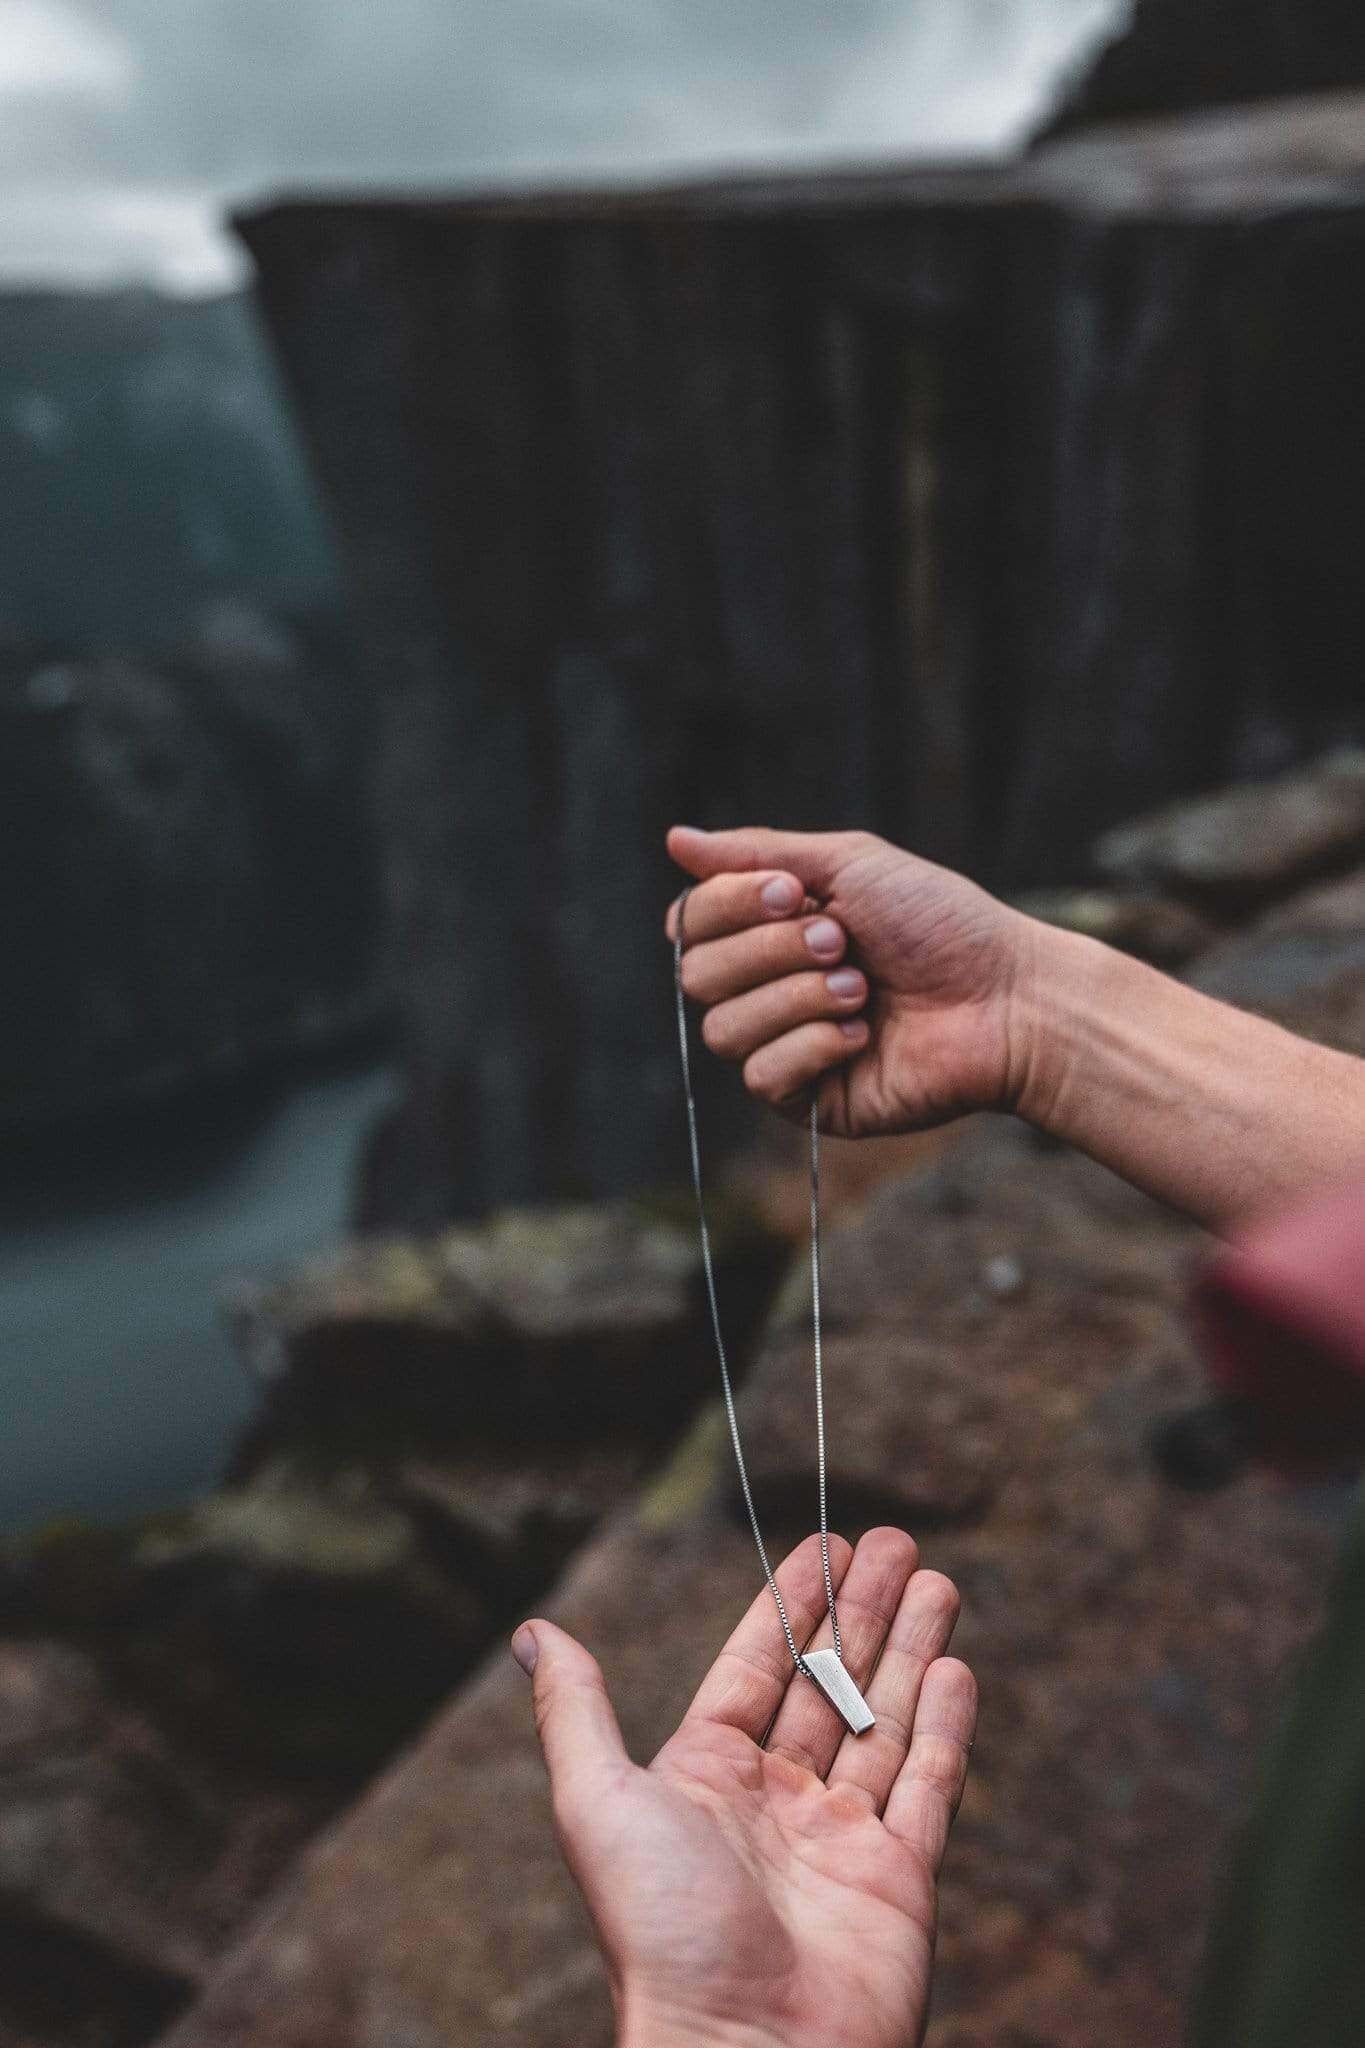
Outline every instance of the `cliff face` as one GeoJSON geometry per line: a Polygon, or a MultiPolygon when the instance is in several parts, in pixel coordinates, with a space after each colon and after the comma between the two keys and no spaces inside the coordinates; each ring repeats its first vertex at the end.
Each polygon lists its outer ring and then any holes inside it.
{"type": "Polygon", "coordinates": [[[0,292],[0,922],[9,937],[8,966],[24,999],[0,1010],[0,1127],[49,1122],[240,1075],[254,1066],[343,1037],[374,1017],[375,861],[360,767],[367,753],[367,711],[348,656],[331,546],[252,301],[244,294],[187,303],[134,289],[114,293],[0,292]]]}
{"type": "Polygon", "coordinates": [[[1339,453],[1364,424],[1352,360],[1361,332],[1348,281],[1365,240],[1365,165],[1355,104],[1334,115],[1054,147],[1007,174],[781,181],[635,195],[276,207],[240,223],[262,271],[264,302],[339,520],[384,723],[379,792],[411,1091],[370,1164],[370,1214],[421,1219],[518,1196],[615,1191],[677,1160],[678,1110],[659,914],[673,886],[660,841],[673,818],[870,824],[1007,887],[1076,875],[1091,835],[1140,808],[1239,773],[1277,767],[1354,729],[1362,598],[1351,561],[1365,525],[1359,465],[1339,453]]]}
{"type": "Polygon", "coordinates": [[[38,1126],[233,1079],[283,1056],[317,1050],[377,1023],[375,861],[363,786],[369,715],[345,656],[244,608],[225,607],[205,620],[201,639],[170,660],[30,654],[0,661],[0,784],[5,792],[0,907],[23,1000],[0,1012],[0,1128],[38,1126]]]}
{"type": "Polygon", "coordinates": [[[58,640],[83,646],[163,647],[192,631],[203,609],[227,598],[246,599],[272,612],[336,608],[336,565],[253,303],[246,293],[186,302],[131,288],[117,293],[0,290],[0,641],[58,640]]]}
{"type": "Polygon", "coordinates": [[[1109,45],[1067,98],[1048,128],[1053,135],[1104,121],[1365,84],[1365,18],[1353,0],[1194,0],[1137,0],[1129,30],[1109,45]]]}
{"type": "Polygon", "coordinates": [[[781,218],[464,215],[434,208],[301,208],[248,223],[274,324],[342,524],[386,731],[381,774],[398,981],[408,1024],[412,1109],[379,1148],[371,1178],[374,1213],[419,1217],[522,1195],[620,1189],[675,1166],[679,1108],[660,919],[671,885],[661,845],[668,822],[757,815],[809,824],[907,815],[916,762],[899,668],[900,563],[882,538],[898,526],[896,474],[874,430],[901,410],[900,364],[880,332],[812,288],[810,268],[837,255],[837,222],[812,245],[808,223],[781,218]]]}

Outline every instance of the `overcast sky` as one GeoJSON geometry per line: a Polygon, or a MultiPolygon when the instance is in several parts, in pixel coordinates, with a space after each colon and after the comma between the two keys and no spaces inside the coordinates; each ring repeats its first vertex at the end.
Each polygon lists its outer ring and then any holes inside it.
{"type": "Polygon", "coordinates": [[[0,0],[0,276],[97,280],[142,275],[190,291],[228,281],[238,258],[217,224],[223,205],[283,187],[461,183],[526,173],[585,176],[827,156],[992,153],[1010,149],[1041,115],[1064,77],[1130,13],[1128,0],[0,0]]]}

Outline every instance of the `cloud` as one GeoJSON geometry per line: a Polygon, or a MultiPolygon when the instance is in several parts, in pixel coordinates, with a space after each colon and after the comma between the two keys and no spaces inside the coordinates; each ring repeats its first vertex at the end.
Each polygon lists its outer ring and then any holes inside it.
{"type": "Polygon", "coordinates": [[[0,99],[50,92],[118,100],[126,96],[136,76],[137,64],[130,45],[111,26],[93,22],[58,0],[0,0],[0,99]]]}
{"type": "Polygon", "coordinates": [[[219,197],[211,190],[122,185],[85,187],[65,184],[57,189],[43,185],[6,192],[0,236],[0,275],[25,285],[85,289],[113,289],[132,281],[152,281],[172,295],[199,296],[240,286],[249,272],[246,258],[235,239],[223,232],[219,197]]]}
{"type": "Polygon", "coordinates": [[[1049,4],[1002,4],[1002,0],[951,0],[941,7],[908,10],[892,32],[876,39],[848,65],[826,109],[826,131],[862,148],[914,149],[948,155],[1004,152],[1026,141],[1062,84],[1104,38],[1114,33],[1131,11],[1108,0],[1049,0],[1049,4]]]}
{"type": "MultiPolygon", "coordinates": [[[[24,188],[31,231],[42,192],[55,223],[63,208],[84,216],[91,246],[102,235],[135,266],[160,239],[120,229],[106,195],[122,189],[132,212],[171,220],[283,186],[425,186],[534,174],[569,178],[890,152],[993,151],[1008,147],[1045,106],[1058,76],[1127,8],[1128,0],[742,0],[338,0],[82,0],[0,0],[0,115],[0,196],[24,188]]],[[[0,268],[14,272],[25,239],[0,226],[0,268]]],[[[55,238],[65,247],[80,236],[70,227],[55,238]]]]}

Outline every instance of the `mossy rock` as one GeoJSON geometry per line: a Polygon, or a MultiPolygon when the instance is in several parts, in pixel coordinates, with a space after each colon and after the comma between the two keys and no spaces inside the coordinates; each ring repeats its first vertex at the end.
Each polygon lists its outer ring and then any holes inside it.
{"type": "MultiPolygon", "coordinates": [[[[714,1385],[698,1234],[690,1197],[666,1189],[635,1200],[501,1210],[477,1226],[457,1226],[424,1238],[361,1240],[252,1290],[237,1290],[229,1314],[246,1356],[267,1384],[267,1412],[234,1466],[234,1478],[245,1478],[278,1449],[316,1458],[320,1469],[384,1453],[413,1456],[478,1442],[566,1442],[611,1430],[665,1442],[714,1385]]],[[[733,1197],[717,1202],[712,1235],[726,1298],[727,1323],[738,1351],[766,1300],[785,1248],[764,1229],[752,1205],[733,1197]]]]}

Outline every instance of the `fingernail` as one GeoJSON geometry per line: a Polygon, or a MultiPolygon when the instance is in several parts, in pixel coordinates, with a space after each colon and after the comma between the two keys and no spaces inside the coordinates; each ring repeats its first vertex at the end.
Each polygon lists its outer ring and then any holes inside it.
{"type": "Polygon", "coordinates": [[[860,997],[863,991],[863,977],[856,969],[842,968],[826,976],[826,986],[830,993],[840,999],[860,997]]]}
{"type": "Polygon", "coordinates": [[[514,1659],[528,1676],[533,1673],[538,1657],[538,1648],[534,1634],[529,1627],[523,1625],[516,1630],[511,1640],[511,1651],[514,1659]]]}
{"type": "Polygon", "coordinates": [[[774,912],[787,912],[796,908],[803,899],[803,891],[799,883],[789,876],[778,876],[769,881],[761,891],[761,901],[766,908],[774,912]]]}
{"type": "Polygon", "coordinates": [[[806,928],[805,937],[809,950],[818,955],[828,955],[838,952],[842,943],[842,933],[840,927],[830,919],[819,919],[806,928]]]}
{"type": "Polygon", "coordinates": [[[861,1019],[841,1020],[839,1027],[844,1036],[850,1039],[859,1039],[864,1036],[866,1029],[865,1023],[861,1019]]]}
{"type": "Polygon", "coordinates": [[[679,824],[675,825],[674,829],[693,833],[699,836],[706,836],[706,828],[702,828],[687,824],[679,824]]]}

